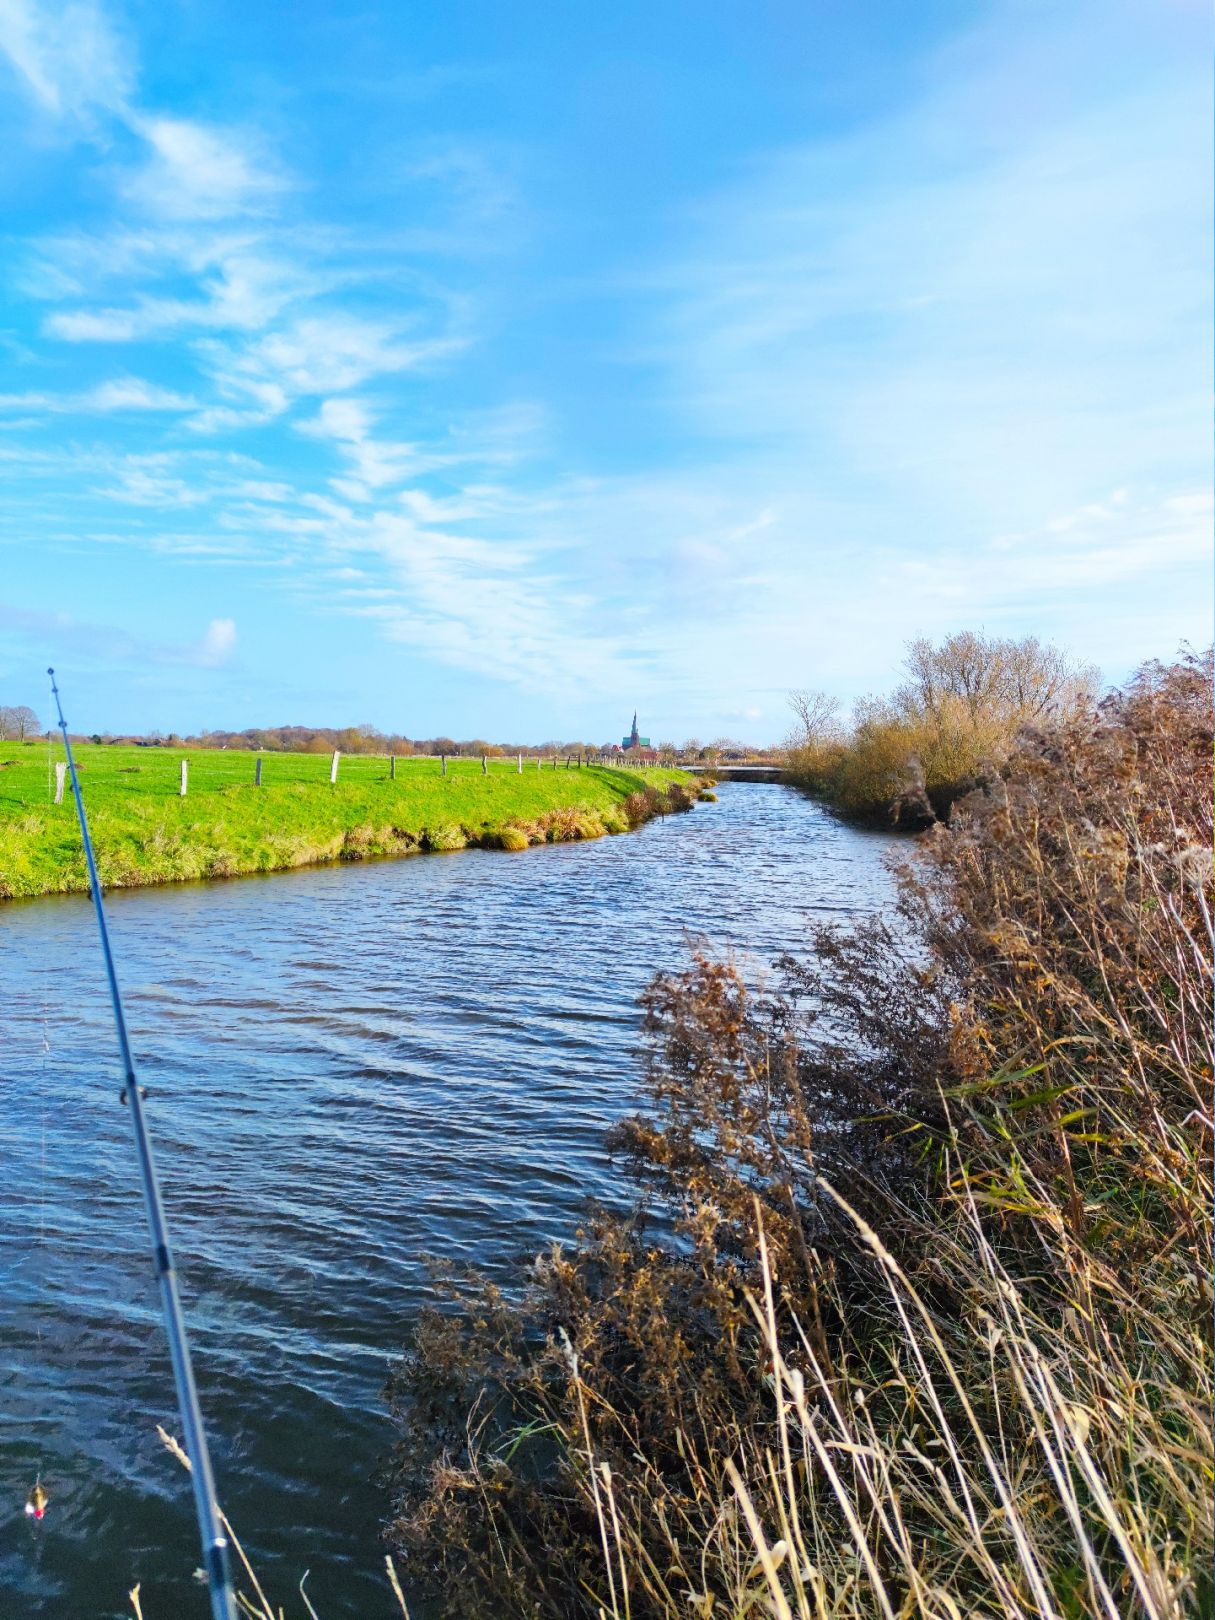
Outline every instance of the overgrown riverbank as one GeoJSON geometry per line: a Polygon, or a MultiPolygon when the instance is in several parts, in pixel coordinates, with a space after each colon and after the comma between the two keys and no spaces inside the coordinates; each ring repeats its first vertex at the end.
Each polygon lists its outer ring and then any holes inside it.
{"type": "Polygon", "coordinates": [[[593,1214],[572,1248],[540,1256],[512,1300],[467,1275],[448,1279],[449,1305],[428,1315],[389,1393],[403,1425],[391,1476],[393,1544],[414,1581],[433,1581],[444,1614],[522,1620],[734,1620],[760,1614],[799,1620],[1115,1619],[1176,1620],[1212,1612],[1211,1283],[1211,667],[1194,661],[1146,672],[1102,708],[1021,737],[1000,771],[922,846],[904,881],[901,914],[850,933],[820,933],[764,995],[707,955],[648,995],[650,1112],[616,1134],[615,1149],[640,1198],[634,1215],[593,1214]]]}
{"type": "MultiPolygon", "coordinates": [[[[485,847],[517,851],[534,844],[592,838],[629,830],[654,816],[691,807],[699,789],[681,771],[633,770],[527,760],[521,773],[512,760],[448,760],[445,775],[438,759],[400,759],[394,776],[386,758],[343,758],[337,784],[329,783],[329,759],[306,755],[263,755],[261,785],[254,783],[256,759],[248,753],[198,751],[190,752],[82,745],[78,761],[103,886],[130,887],[279,870],[324,862],[485,847]],[[181,758],[188,761],[187,795],[179,794],[181,758]]],[[[53,763],[44,744],[33,746],[0,745],[0,899],[86,890],[87,878],[69,785],[60,806],[53,803],[53,763]]]]}
{"type": "Polygon", "coordinates": [[[864,698],[856,704],[850,726],[836,720],[837,703],[824,693],[798,692],[790,696],[799,724],[787,743],[788,780],[853,820],[917,831],[948,817],[952,804],[985,782],[994,779],[1010,756],[1023,727],[1059,722],[1093,708],[1097,673],[1076,664],[1066,654],[1029,636],[1019,641],[960,632],[935,645],[923,639],[909,643],[904,666],[907,678],[886,698],[864,698]]]}

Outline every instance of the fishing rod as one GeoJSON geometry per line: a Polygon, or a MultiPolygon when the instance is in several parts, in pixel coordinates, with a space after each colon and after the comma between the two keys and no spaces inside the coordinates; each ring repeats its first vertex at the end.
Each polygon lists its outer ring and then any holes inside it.
{"type": "Polygon", "coordinates": [[[128,1105],[134,1132],[144,1201],[186,1449],[189,1460],[205,1571],[209,1589],[213,1620],[237,1620],[228,1556],[228,1542],[217,1501],[203,1420],[199,1404],[182,1309],[169,1244],[167,1225],[143,1108],[143,1094],[137,1080],[85,808],[54,670],[49,668],[50,677],[84,849],[90,887],[124,1071],[123,1101],[128,1105]]]}

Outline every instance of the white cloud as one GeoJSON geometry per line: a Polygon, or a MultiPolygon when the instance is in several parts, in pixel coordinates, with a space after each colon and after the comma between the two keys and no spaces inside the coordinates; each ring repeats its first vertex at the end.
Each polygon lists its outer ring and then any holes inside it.
{"type": "Polygon", "coordinates": [[[446,525],[498,519],[509,519],[524,510],[536,517],[544,508],[543,498],[534,495],[529,498],[501,486],[468,484],[455,494],[437,497],[420,488],[404,489],[399,496],[400,504],[413,520],[422,525],[446,525]]]}
{"type": "Polygon", "coordinates": [[[230,618],[217,618],[211,620],[203,637],[195,650],[193,661],[207,667],[215,667],[229,662],[236,648],[237,636],[235,621],[230,618]]]}
{"type": "Polygon", "coordinates": [[[455,353],[463,343],[456,337],[430,338],[408,341],[394,325],[337,312],[303,316],[287,329],[267,335],[245,353],[236,370],[278,378],[296,395],[314,395],[341,392],[358,386],[372,377],[409,370],[455,353]]]}
{"type": "Polygon", "coordinates": [[[263,209],[285,189],[285,178],[270,171],[251,149],[247,138],[187,119],[141,115],[131,119],[133,129],[144,139],[151,150],[147,161],[125,179],[126,193],[153,213],[171,219],[226,219],[263,209]]]}
{"type": "Polygon", "coordinates": [[[352,398],[326,399],[314,419],[298,424],[298,431],[314,436],[349,443],[363,442],[370,433],[370,416],[364,404],[352,398]]]}
{"type": "Polygon", "coordinates": [[[99,489],[98,493],[108,499],[132,506],[149,508],[157,512],[203,505],[210,499],[210,493],[206,487],[155,466],[141,466],[133,457],[131,463],[118,469],[116,482],[99,489]]]}
{"type": "Polygon", "coordinates": [[[0,411],[9,410],[36,411],[40,413],[100,415],[126,411],[184,413],[196,409],[196,400],[135,377],[118,377],[77,394],[32,393],[0,395],[0,411]]]}
{"type": "Polygon", "coordinates": [[[120,114],[124,111],[135,81],[131,59],[100,7],[87,0],[71,0],[65,4],[36,4],[31,0],[0,0],[0,48],[40,106],[52,115],[85,120],[96,108],[120,114]]]}
{"type": "Polygon", "coordinates": [[[143,142],[144,158],[122,177],[125,191],[145,208],[162,217],[188,219],[226,218],[263,208],[284,188],[285,178],[262,163],[249,137],[187,119],[142,111],[135,103],[136,73],[132,54],[121,42],[109,18],[93,0],[0,0],[0,54],[6,56],[41,108],[50,115],[89,123],[99,113],[107,114],[143,142]]]}
{"type": "Polygon", "coordinates": [[[125,342],[148,337],[166,337],[190,329],[258,332],[275,322],[290,306],[330,289],[337,278],[309,273],[250,234],[215,231],[181,233],[174,228],[141,237],[139,258],[113,268],[104,264],[105,242],[49,242],[41,255],[39,274],[60,272],[53,284],[71,297],[80,291],[80,254],[91,251],[103,261],[92,277],[94,285],[104,276],[156,278],[179,274],[191,278],[199,290],[196,297],[141,296],[126,307],[58,310],[44,320],[47,334],[71,342],[125,342]]]}
{"type": "Polygon", "coordinates": [[[51,335],[73,342],[127,342],[141,333],[141,323],[135,310],[103,309],[95,311],[81,311],[59,312],[47,318],[46,329],[51,335]]]}
{"type": "Polygon", "coordinates": [[[360,502],[369,501],[376,491],[416,475],[436,465],[434,458],[423,456],[416,445],[382,440],[374,436],[370,413],[361,402],[350,398],[326,399],[315,418],[297,424],[299,431],[310,436],[333,441],[347,462],[350,476],[331,480],[332,485],[344,499],[360,502]]]}
{"type": "Polygon", "coordinates": [[[81,397],[82,406],[100,411],[136,410],[177,412],[194,409],[196,402],[187,396],[154,385],[135,377],[123,377],[101,384],[81,397]]]}

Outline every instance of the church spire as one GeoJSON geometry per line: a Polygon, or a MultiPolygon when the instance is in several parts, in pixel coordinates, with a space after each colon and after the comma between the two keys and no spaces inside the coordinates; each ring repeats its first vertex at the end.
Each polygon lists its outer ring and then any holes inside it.
{"type": "Polygon", "coordinates": [[[638,716],[636,710],[633,717],[631,731],[629,735],[621,740],[621,749],[625,751],[641,749],[648,749],[650,745],[649,739],[640,735],[638,725],[638,716]]]}

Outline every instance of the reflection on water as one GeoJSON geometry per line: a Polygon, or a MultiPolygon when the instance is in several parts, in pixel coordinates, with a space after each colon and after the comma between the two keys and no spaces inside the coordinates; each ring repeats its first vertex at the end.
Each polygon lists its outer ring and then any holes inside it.
{"type": "MultiPolygon", "coordinates": [[[[637,997],[654,969],[683,961],[691,934],[743,953],[756,973],[816,921],[875,907],[888,891],[883,838],[846,829],[785,787],[733,784],[713,803],[624,837],[509,856],[484,851],[110,896],[110,916],[158,1154],[223,1502],[281,1602],[310,1566],[309,1594],[323,1615],[389,1615],[376,1536],[383,1503],[369,1477],[390,1441],[380,1397],[385,1374],[428,1290],[423,1255],[441,1253],[507,1276],[517,1259],[572,1233],[585,1196],[613,1197],[603,1146],[604,1129],[637,1101],[637,997]]],[[[129,1616],[125,1592],[138,1579],[148,1620],[204,1615],[187,1481],[156,1440],[155,1423],[177,1424],[92,917],[84,899],[13,905],[0,912],[1,1114],[5,1155],[0,1261],[0,1615],[129,1616]],[[39,1465],[53,1499],[37,1528],[22,1507],[39,1465]]]]}

